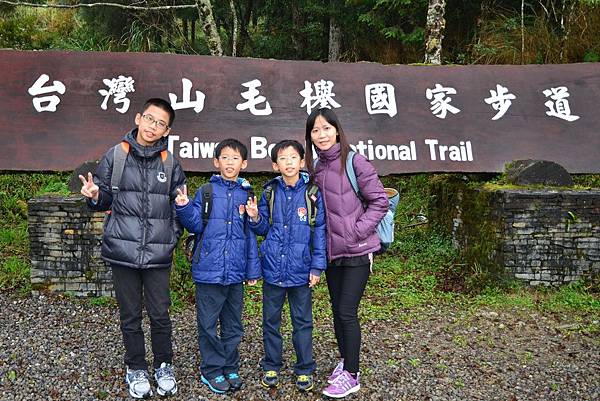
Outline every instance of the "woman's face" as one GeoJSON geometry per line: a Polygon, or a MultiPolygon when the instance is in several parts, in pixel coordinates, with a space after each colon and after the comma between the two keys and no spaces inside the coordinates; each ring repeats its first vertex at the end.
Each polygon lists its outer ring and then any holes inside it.
{"type": "Polygon", "coordinates": [[[335,127],[327,122],[327,121],[323,116],[319,115],[315,120],[314,125],[311,132],[311,137],[312,141],[316,147],[320,150],[325,151],[329,149],[336,144],[337,140],[337,131],[335,127]]]}

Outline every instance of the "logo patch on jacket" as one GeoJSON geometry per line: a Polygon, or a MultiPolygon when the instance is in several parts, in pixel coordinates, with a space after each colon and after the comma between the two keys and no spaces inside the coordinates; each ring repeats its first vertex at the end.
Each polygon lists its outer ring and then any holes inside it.
{"type": "Polygon", "coordinates": [[[162,183],[168,182],[167,181],[167,177],[165,173],[163,172],[159,172],[157,175],[157,180],[162,183]]]}
{"type": "Polygon", "coordinates": [[[297,213],[301,222],[306,222],[307,220],[307,209],[303,207],[300,207],[297,209],[297,213]]]}

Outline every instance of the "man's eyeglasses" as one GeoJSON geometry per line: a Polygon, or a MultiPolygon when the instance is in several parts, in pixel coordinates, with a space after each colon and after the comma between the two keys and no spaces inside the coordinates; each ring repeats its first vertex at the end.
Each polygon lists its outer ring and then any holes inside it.
{"type": "Polygon", "coordinates": [[[164,130],[165,130],[169,127],[167,123],[161,120],[159,120],[155,119],[152,115],[148,114],[144,114],[143,116],[142,114],[142,119],[146,122],[151,125],[151,124],[155,123],[158,128],[164,130]]]}

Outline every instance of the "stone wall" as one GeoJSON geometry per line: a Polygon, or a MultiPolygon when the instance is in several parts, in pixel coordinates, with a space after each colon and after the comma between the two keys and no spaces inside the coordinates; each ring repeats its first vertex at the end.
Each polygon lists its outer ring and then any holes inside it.
{"type": "Polygon", "coordinates": [[[489,189],[479,186],[459,185],[454,184],[437,185],[432,195],[439,210],[432,210],[432,216],[451,232],[455,244],[465,256],[466,262],[493,269],[531,285],[550,285],[555,286],[600,274],[600,191],[489,189]]]}
{"type": "Polygon", "coordinates": [[[89,211],[82,196],[63,197],[59,196],[44,196],[30,199],[28,203],[28,224],[30,243],[32,294],[47,291],[72,294],[76,296],[114,296],[111,270],[100,257],[100,250],[104,213],[96,213],[89,211]]]}

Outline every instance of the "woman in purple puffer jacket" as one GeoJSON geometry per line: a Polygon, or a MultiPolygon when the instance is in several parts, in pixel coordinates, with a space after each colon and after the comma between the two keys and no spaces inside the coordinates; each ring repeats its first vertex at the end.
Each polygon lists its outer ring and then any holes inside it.
{"type": "Polygon", "coordinates": [[[334,319],[334,328],[341,359],[328,380],[329,385],[322,393],[332,398],[340,398],[360,390],[359,377],[359,358],[361,335],[357,312],[371,269],[374,252],[380,250],[380,242],[376,231],[376,227],[388,210],[388,200],[382,184],[375,169],[367,159],[358,153],[352,161],[361,195],[364,199],[364,205],[354,191],[345,170],[346,162],[350,148],[339,121],[332,110],[324,108],[312,112],[306,121],[306,164],[322,194],[326,211],[328,264],[326,275],[334,319]],[[318,155],[318,161],[313,163],[312,154],[313,145],[318,155]]]}

